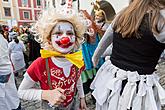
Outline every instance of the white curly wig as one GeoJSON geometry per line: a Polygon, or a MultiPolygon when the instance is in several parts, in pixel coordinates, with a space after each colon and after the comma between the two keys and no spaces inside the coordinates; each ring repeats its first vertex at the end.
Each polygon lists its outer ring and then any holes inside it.
{"type": "Polygon", "coordinates": [[[57,23],[61,21],[62,23],[62,21],[71,23],[73,25],[76,35],[76,47],[79,47],[80,45],[83,41],[84,40],[83,35],[86,29],[86,26],[85,26],[83,18],[77,13],[77,14],[71,10],[61,10],[59,11],[54,8],[50,8],[45,10],[44,10],[40,16],[39,16],[38,20],[34,26],[38,36],[37,35],[38,42],[39,40],[42,45],[45,44],[49,44],[47,43],[50,39],[50,35],[52,30],[57,23]],[[68,12],[69,11],[71,12],[68,12]]]}

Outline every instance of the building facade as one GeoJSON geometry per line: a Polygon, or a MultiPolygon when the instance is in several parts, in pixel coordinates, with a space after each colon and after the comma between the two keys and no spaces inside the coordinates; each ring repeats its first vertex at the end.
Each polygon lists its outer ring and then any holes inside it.
{"type": "Polygon", "coordinates": [[[45,0],[15,0],[18,1],[14,3],[17,3],[17,7],[16,8],[19,13],[17,16],[18,25],[27,25],[31,23],[34,23],[38,18],[38,16],[40,12],[44,7],[45,9],[45,0]]]}
{"type": "Polygon", "coordinates": [[[45,3],[46,0],[0,0],[0,24],[10,25],[9,26],[9,27],[11,26],[28,25],[31,23],[34,23],[37,19],[40,12],[44,7],[45,9],[45,5],[46,1],[45,3]]]}

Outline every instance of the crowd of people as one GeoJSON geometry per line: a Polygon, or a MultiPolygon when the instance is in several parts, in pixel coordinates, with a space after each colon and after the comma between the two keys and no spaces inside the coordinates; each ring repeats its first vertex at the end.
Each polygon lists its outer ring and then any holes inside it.
{"type": "Polygon", "coordinates": [[[40,56],[40,45],[34,38],[34,36],[31,30],[26,26],[22,27],[21,25],[18,29],[18,27],[14,27],[11,29],[6,25],[0,25],[0,40],[1,44],[0,45],[1,52],[0,63],[0,72],[1,70],[0,79],[1,79],[0,83],[2,87],[0,87],[0,91],[1,90],[3,95],[4,96],[0,97],[4,99],[0,99],[2,103],[0,105],[0,109],[5,110],[10,110],[12,109],[21,110],[21,105],[18,96],[16,87],[18,86],[14,77],[23,77],[23,75],[31,62],[40,56]],[[2,84],[5,83],[7,84],[2,84]]]}
{"type": "Polygon", "coordinates": [[[0,25],[0,106],[0,110],[21,110],[21,106],[20,99],[27,100],[37,100],[41,101],[41,110],[88,110],[85,97],[87,93],[92,93],[93,104],[96,104],[96,110],[161,110],[161,105],[165,105],[165,91],[159,83],[159,78],[155,72],[158,63],[164,61],[165,57],[165,0],[131,0],[128,6],[115,15],[115,14],[108,19],[106,9],[98,0],[95,1],[97,2],[92,4],[94,9],[94,16],[90,14],[85,10],[74,11],[70,5],[69,5],[62,10],[58,10],[54,8],[49,8],[43,11],[38,20],[33,26],[21,26],[10,29],[6,26],[0,25]],[[14,77],[22,77],[23,79],[18,88],[16,88],[15,79],[14,77]],[[35,83],[39,83],[40,88],[35,87],[35,83]]]}

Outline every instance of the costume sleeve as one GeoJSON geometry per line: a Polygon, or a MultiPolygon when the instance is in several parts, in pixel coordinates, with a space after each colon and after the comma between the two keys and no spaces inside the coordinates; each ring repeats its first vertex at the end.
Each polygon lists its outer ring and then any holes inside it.
{"type": "Polygon", "coordinates": [[[111,56],[112,52],[112,49],[113,45],[112,44],[108,46],[108,47],[103,54],[102,57],[111,56]]]}
{"type": "Polygon", "coordinates": [[[78,94],[80,98],[84,98],[84,93],[83,86],[81,78],[81,75],[77,82],[77,86],[78,94]]]}
{"type": "Polygon", "coordinates": [[[33,81],[33,79],[31,79],[31,77],[27,74],[29,73],[25,73],[24,78],[20,85],[18,90],[18,94],[21,99],[28,100],[41,100],[41,97],[42,91],[43,90],[39,89],[34,88],[34,84],[37,82],[33,81]]]}
{"type": "MultiPolygon", "coordinates": [[[[159,42],[164,43],[165,43],[165,26],[164,26],[162,30],[158,35],[154,35],[159,42]]],[[[160,11],[161,14],[164,18],[165,20],[165,9],[160,11]]],[[[161,20],[160,22],[159,20],[158,25],[158,29],[160,26],[161,28],[163,24],[164,25],[161,20]]]]}
{"type": "Polygon", "coordinates": [[[113,39],[113,29],[111,23],[110,25],[103,36],[98,45],[96,49],[92,58],[93,63],[97,63],[95,62],[98,61],[98,60],[104,52],[108,46],[112,43],[113,39]]]}
{"type": "Polygon", "coordinates": [[[10,55],[12,50],[12,46],[10,42],[8,45],[9,55],[10,55]]]}
{"type": "Polygon", "coordinates": [[[11,64],[9,56],[8,48],[8,44],[5,38],[0,34],[0,74],[2,75],[6,75],[10,73],[11,73],[11,64]]]}
{"type": "Polygon", "coordinates": [[[34,61],[33,62],[29,67],[28,66],[27,72],[31,79],[36,82],[39,81],[39,77],[37,75],[40,71],[42,68],[41,66],[40,68],[40,58],[38,58],[34,61]]]}

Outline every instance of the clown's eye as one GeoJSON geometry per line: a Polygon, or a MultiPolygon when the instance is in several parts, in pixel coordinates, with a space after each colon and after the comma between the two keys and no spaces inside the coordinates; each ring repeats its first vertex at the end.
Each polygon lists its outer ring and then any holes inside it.
{"type": "Polygon", "coordinates": [[[74,33],[72,32],[68,32],[65,34],[70,35],[74,35],[74,33]]]}
{"type": "Polygon", "coordinates": [[[63,33],[59,31],[60,32],[55,32],[56,35],[61,36],[63,33]]]}

